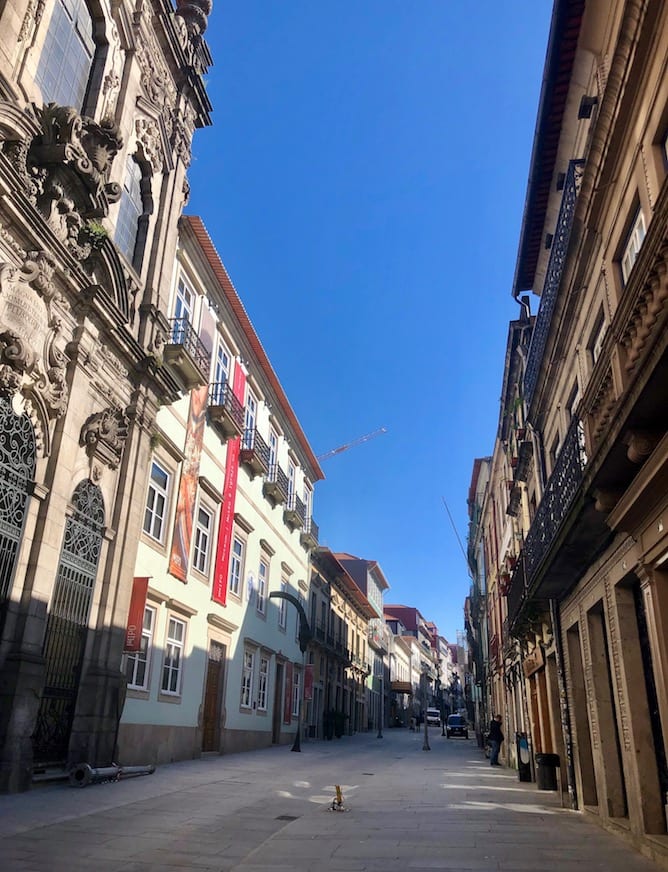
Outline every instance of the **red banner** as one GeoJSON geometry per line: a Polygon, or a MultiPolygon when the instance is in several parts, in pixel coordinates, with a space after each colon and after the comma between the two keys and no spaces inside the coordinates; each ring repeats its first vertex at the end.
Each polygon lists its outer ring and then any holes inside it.
{"type": "Polygon", "coordinates": [[[283,724],[291,724],[292,703],[293,683],[293,664],[289,661],[287,664],[286,662],[284,696],[284,703],[283,724]]]}
{"type": "Polygon", "coordinates": [[[173,538],[169,564],[169,572],[181,581],[186,582],[192,536],[192,532],[197,491],[208,396],[208,384],[191,391],[189,415],[187,425],[183,464],[180,482],[173,538]]]}
{"type": "Polygon", "coordinates": [[[304,690],[304,701],[312,701],[313,697],[313,670],[314,668],[312,664],[307,664],[305,667],[304,690]]]}
{"type": "Polygon", "coordinates": [[[141,643],[144,615],[149,577],[135,577],[133,580],[133,585],[126,629],[124,648],[124,652],[138,652],[141,647],[141,643]]]}
{"type": "MultiPolygon", "coordinates": [[[[217,544],[214,577],[212,591],[212,599],[222,605],[226,604],[228,578],[237,482],[239,462],[240,437],[228,440],[223,494],[223,498],[217,544]]],[[[246,375],[241,364],[237,361],[235,368],[233,382],[233,393],[243,406],[245,399],[246,375]]]]}

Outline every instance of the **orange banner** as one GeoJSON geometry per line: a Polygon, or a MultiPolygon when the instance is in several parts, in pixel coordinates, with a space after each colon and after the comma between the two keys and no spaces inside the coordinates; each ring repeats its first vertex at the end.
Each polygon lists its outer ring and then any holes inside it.
{"type": "Polygon", "coordinates": [[[124,648],[124,652],[137,652],[141,650],[141,643],[144,613],[149,579],[148,577],[135,577],[133,580],[133,586],[127,621],[124,648]]]}
{"type": "Polygon", "coordinates": [[[189,412],[184,453],[185,457],[183,462],[175,520],[174,532],[169,564],[169,572],[181,581],[186,582],[192,536],[192,531],[199,476],[200,463],[208,398],[208,384],[200,388],[191,391],[189,412]]]}

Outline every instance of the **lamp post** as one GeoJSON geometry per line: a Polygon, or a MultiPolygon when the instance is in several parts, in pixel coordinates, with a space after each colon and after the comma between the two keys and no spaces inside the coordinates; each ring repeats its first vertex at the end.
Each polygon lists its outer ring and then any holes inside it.
{"type": "Polygon", "coordinates": [[[422,750],[427,751],[431,750],[429,743],[428,730],[427,705],[427,671],[425,670],[422,674],[422,680],[423,684],[422,688],[422,692],[424,727],[424,738],[422,750]]]}
{"type": "Polygon", "coordinates": [[[383,738],[382,725],[383,725],[384,693],[384,659],[382,650],[380,660],[381,664],[380,685],[380,698],[379,705],[378,728],[377,738],[383,738]]]}
{"type": "Polygon", "coordinates": [[[300,753],[301,749],[300,741],[301,731],[302,709],[304,691],[305,675],[305,663],[307,647],[313,636],[306,614],[302,605],[294,595],[283,591],[274,591],[269,594],[269,598],[286,599],[294,605],[298,612],[300,624],[299,635],[299,647],[302,654],[302,667],[303,665],[301,691],[298,708],[298,713],[297,730],[291,751],[300,753]]]}

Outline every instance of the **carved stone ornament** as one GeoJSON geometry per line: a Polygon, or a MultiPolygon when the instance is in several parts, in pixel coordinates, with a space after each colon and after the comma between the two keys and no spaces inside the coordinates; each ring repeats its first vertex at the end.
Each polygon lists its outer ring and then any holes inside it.
{"type": "Polygon", "coordinates": [[[44,252],[29,252],[21,268],[7,263],[0,265],[0,392],[12,396],[19,392],[30,401],[31,408],[35,410],[35,425],[40,439],[47,442],[47,421],[63,415],[67,407],[68,391],[66,380],[67,359],[57,343],[60,331],[60,321],[53,304],[62,309],[65,304],[60,294],[54,287],[51,280],[55,265],[51,256],[44,252]]]}
{"type": "Polygon", "coordinates": [[[108,181],[113,159],[122,146],[122,139],[114,122],[104,120],[99,124],[89,118],[80,115],[71,107],[62,107],[52,103],[35,111],[42,131],[29,143],[28,150],[14,143],[13,162],[26,184],[26,191],[54,231],[78,258],[86,257],[90,249],[80,250],[80,233],[90,219],[97,219],[108,214],[109,206],[120,198],[121,190],[120,185],[108,181]]]}
{"type": "Polygon", "coordinates": [[[129,420],[126,414],[121,409],[108,408],[89,417],[82,428],[80,440],[91,459],[96,458],[112,469],[116,469],[119,465],[125,443],[127,439],[129,420]]]}
{"type": "Polygon", "coordinates": [[[159,172],[163,170],[165,162],[161,134],[158,125],[154,120],[140,118],[135,121],[135,127],[138,145],[146,162],[150,164],[153,173],[159,172]]]}
{"type": "Polygon", "coordinates": [[[658,443],[660,438],[659,434],[653,432],[643,431],[633,431],[628,434],[625,440],[627,447],[627,455],[630,461],[637,464],[642,464],[650,455],[658,443]]]}
{"type": "Polygon", "coordinates": [[[185,22],[188,33],[191,38],[198,39],[203,35],[206,30],[208,23],[208,17],[212,10],[212,0],[176,0],[176,15],[182,18],[185,22]]]}

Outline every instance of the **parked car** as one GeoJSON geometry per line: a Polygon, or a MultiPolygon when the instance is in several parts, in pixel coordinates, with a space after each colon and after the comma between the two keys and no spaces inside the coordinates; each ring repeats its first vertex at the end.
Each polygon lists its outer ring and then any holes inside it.
{"type": "Polygon", "coordinates": [[[427,725],[433,725],[440,726],[441,722],[441,716],[439,708],[428,708],[426,713],[427,725]]]}
{"type": "Polygon", "coordinates": [[[461,736],[468,739],[468,723],[462,715],[453,714],[448,717],[446,725],[446,734],[447,738],[454,736],[461,736]]]}

